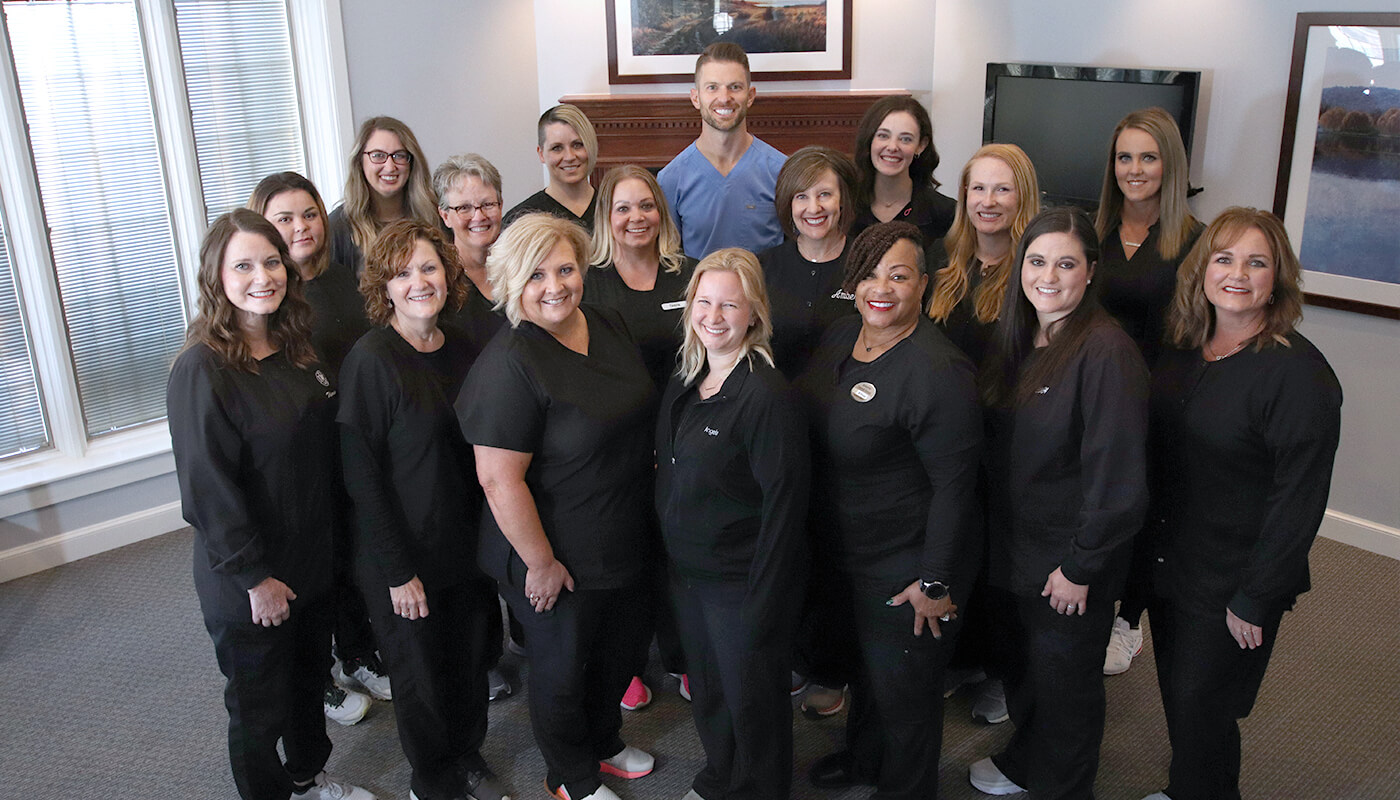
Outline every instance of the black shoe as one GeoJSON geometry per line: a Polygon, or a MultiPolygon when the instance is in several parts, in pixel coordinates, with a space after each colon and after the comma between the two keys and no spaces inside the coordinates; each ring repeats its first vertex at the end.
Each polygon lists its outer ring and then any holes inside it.
{"type": "Polygon", "coordinates": [[[816,787],[826,789],[836,789],[859,785],[874,785],[873,781],[858,777],[853,770],[853,761],[850,751],[844,750],[826,755],[813,763],[808,772],[809,781],[816,787]]]}

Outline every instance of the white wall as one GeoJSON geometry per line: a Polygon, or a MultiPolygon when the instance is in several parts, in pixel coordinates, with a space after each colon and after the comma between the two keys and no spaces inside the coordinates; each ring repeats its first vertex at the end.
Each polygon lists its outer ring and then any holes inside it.
{"type": "Polygon", "coordinates": [[[530,4],[516,0],[394,0],[340,0],[355,126],[368,117],[384,114],[400,118],[412,128],[433,168],[450,155],[478,151],[502,172],[507,207],[540,189],[540,166],[535,151],[535,123],[542,109],[536,108],[537,87],[534,18],[530,4]]]}
{"type": "MultiPolygon", "coordinates": [[[[944,160],[939,179],[954,180],[961,165],[980,144],[986,63],[1010,61],[1199,69],[1205,72],[1191,182],[1206,189],[1192,202],[1198,216],[1208,219],[1229,205],[1272,206],[1296,13],[1323,11],[1396,11],[1394,0],[1180,0],[1170,3],[1136,0],[1105,3],[1092,0],[989,0],[950,2],[937,2],[931,110],[939,128],[937,144],[944,160]]],[[[1400,322],[1308,306],[1302,330],[1328,357],[1344,386],[1343,431],[1325,533],[1400,557],[1400,395],[1400,322]]]]}

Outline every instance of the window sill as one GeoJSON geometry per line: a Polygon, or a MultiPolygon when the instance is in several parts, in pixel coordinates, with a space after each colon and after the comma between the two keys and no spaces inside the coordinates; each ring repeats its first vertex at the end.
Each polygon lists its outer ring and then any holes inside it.
{"type": "Polygon", "coordinates": [[[90,442],[84,455],[77,457],[54,450],[47,450],[0,463],[0,519],[174,471],[168,427],[163,420],[128,431],[99,438],[90,442]]]}

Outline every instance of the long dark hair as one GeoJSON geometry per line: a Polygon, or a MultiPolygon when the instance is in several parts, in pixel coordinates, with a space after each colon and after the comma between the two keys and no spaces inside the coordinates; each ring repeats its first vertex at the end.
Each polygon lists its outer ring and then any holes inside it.
{"type": "Polygon", "coordinates": [[[1034,347],[1034,340],[1039,324],[1035,309],[1023,291],[1021,283],[1022,267],[1029,246],[1043,234],[1068,233],[1075,237],[1083,247],[1089,269],[1099,261],[1100,249],[1093,223],[1084,212],[1076,208],[1056,207],[1041,212],[1029,223],[1019,241],[1006,286],[1001,315],[994,330],[991,354],[979,378],[982,397],[990,407],[1020,406],[1040,388],[1052,382],[1081,348],[1089,333],[1097,325],[1112,322],[1100,306],[1092,286],[1088,287],[1079,305],[1065,317],[1055,322],[1045,331],[1049,343],[1038,358],[1022,373],[1022,368],[1034,347]]]}
{"type": "Polygon", "coordinates": [[[228,244],[236,233],[243,232],[260,235],[275,247],[285,267],[286,289],[282,304],[268,319],[268,334],[271,344],[284,353],[291,363],[300,368],[307,368],[318,361],[310,340],[312,309],[302,296],[302,281],[280,232],[259,214],[244,207],[223,214],[211,224],[201,246],[198,279],[198,314],[188,328],[185,348],[197,343],[205,344],[231,367],[247,372],[258,373],[258,365],[242,335],[237,322],[235,308],[225,292],[222,280],[223,261],[228,244]]]}
{"type": "Polygon", "coordinates": [[[933,142],[931,118],[923,105],[909,95],[889,95],[878,100],[869,107],[858,127],[854,158],[859,178],[858,185],[868,201],[873,191],[876,175],[871,156],[871,149],[874,137],[884,119],[892,113],[905,112],[913,117],[919,129],[919,137],[927,143],[924,150],[912,160],[909,166],[909,173],[915,189],[926,186],[939,187],[939,183],[932,175],[941,161],[933,142]]]}

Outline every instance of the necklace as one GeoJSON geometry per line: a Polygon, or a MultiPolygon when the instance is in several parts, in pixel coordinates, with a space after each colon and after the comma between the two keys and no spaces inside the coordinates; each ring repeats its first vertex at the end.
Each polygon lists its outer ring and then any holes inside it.
{"type": "Polygon", "coordinates": [[[865,330],[863,326],[858,336],[858,342],[863,348],[865,353],[869,353],[876,348],[889,347],[906,337],[910,331],[908,330],[902,330],[885,342],[873,344],[864,344],[867,339],[865,330]]]}
{"type": "Polygon", "coordinates": [[[1141,246],[1143,242],[1134,242],[1123,240],[1123,244],[1128,247],[1132,247],[1136,248],[1141,246]]]}
{"type": "Polygon", "coordinates": [[[1220,355],[1216,355],[1209,342],[1205,343],[1206,354],[1214,361],[1220,361],[1234,354],[1242,349],[1250,340],[1246,339],[1237,344],[1229,351],[1220,355]]]}

